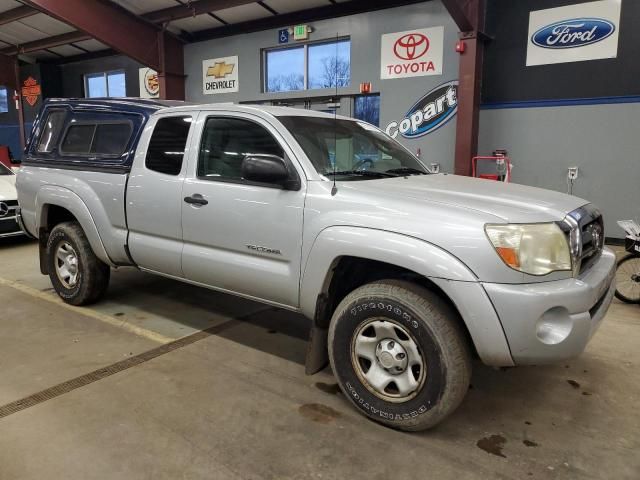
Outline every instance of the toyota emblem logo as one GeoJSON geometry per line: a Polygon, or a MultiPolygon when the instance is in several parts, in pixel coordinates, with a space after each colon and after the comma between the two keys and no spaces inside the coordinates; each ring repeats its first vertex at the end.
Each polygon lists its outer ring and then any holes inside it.
{"type": "Polygon", "coordinates": [[[9,208],[7,204],[3,202],[0,202],[0,218],[3,217],[5,217],[9,212],[9,208]]]}
{"type": "Polygon", "coordinates": [[[422,57],[428,50],[430,45],[429,40],[425,35],[418,33],[411,33],[403,36],[396,40],[393,49],[396,56],[401,59],[406,60],[413,60],[422,57]]]}

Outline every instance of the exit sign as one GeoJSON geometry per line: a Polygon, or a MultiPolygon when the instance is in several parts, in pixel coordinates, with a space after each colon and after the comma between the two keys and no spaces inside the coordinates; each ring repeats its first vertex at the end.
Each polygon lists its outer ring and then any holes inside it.
{"type": "Polygon", "coordinates": [[[309,30],[307,25],[295,25],[294,28],[294,32],[293,34],[294,40],[304,40],[308,39],[308,36],[309,30]]]}

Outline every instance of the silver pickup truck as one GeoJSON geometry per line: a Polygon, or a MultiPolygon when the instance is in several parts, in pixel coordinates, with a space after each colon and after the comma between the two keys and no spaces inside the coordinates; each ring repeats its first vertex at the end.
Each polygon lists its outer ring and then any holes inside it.
{"type": "Polygon", "coordinates": [[[367,122],[304,110],[234,105],[171,105],[165,102],[134,100],[61,100],[48,100],[36,121],[17,182],[21,222],[26,232],[39,239],[41,268],[63,300],[75,306],[97,301],[107,290],[111,268],[130,266],[192,284],[244,297],[305,314],[313,323],[306,373],[315,373],[329,362],[344,393],[359,411],[378,422],[407,431],[429,428],[445,418],[462,402],[469,385],[473,356],[492,366],[530,365],[561,360],[580,354],[604,317],[614,294],[614,254],[604,247],[603,220],[598,210],[585,200],[547,190],[431,172],[404,147],[367,122]]]}

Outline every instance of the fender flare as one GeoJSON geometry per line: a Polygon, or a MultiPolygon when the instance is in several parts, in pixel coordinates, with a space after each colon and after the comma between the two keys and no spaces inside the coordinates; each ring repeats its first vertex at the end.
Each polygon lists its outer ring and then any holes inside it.
{"type": "Polygon", "coordinates": [[[307,256],[300,287],[300,305],[302,313],[313,319],[318,295],[326,289],[326,282],[337,259],[344,256],[351,256],[383,262],[407,269],[428,278],[437,278],[456,281],[479,282],[474,273],[458,259],[443,249],[420,239],[397,233],[383,230],[348,226],[338,226],[325,229],[316,238],[307,256]]]}
{"type": "MultiPolygon", "coordinates": [[[[115,266],[109,257],[107,253],[93,218],[89,210],[86,205],[80,197],[69,189],[58,186],[50,185],[43,187],[38,191],[35,204],[36,216],[36,230],[40,236],[41,229],[47,222],[48,206],[51,205],[64,208],[74,215],[84,232],[95,255],[105,263],[112,267],[115,266]]],[[[40,239],[41,245],[43,240],[40,239]]]]}
{"type": "Polygon", "coordinates": [[[456,307],[465,324],[478,353],[484,362],[491,365],[512,365],[513,361],[501,323],[477,276],[462,261],[445,250],[421,239],[389,231],[349,226],[338,226],[325,229],[316,238],[308,254],[300,284],[300,308],[303,314],[314,321],[307,356],[307,373],[316,373],[326,361],[326,329],[316,323],[316,318],[320,311],[327,308],[325,301],[330,277],[338,259],[345,256],[355,257],[388,263],[414,272],[428,279],[438,286],[456,307]],[[469,303],[473,303],[480,311],[476,313],[469,303]]]}

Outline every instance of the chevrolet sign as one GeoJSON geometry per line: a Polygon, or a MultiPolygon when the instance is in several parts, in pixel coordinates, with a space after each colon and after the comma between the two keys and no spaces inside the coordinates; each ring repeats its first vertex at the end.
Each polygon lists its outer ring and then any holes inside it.
{"type": "Polygon", "coordinates": [[[203,94],[209,94],[230,93],[239,91],[238,84],[238,56],[233,56],[207,60],[203,61],[203,94]]]}

